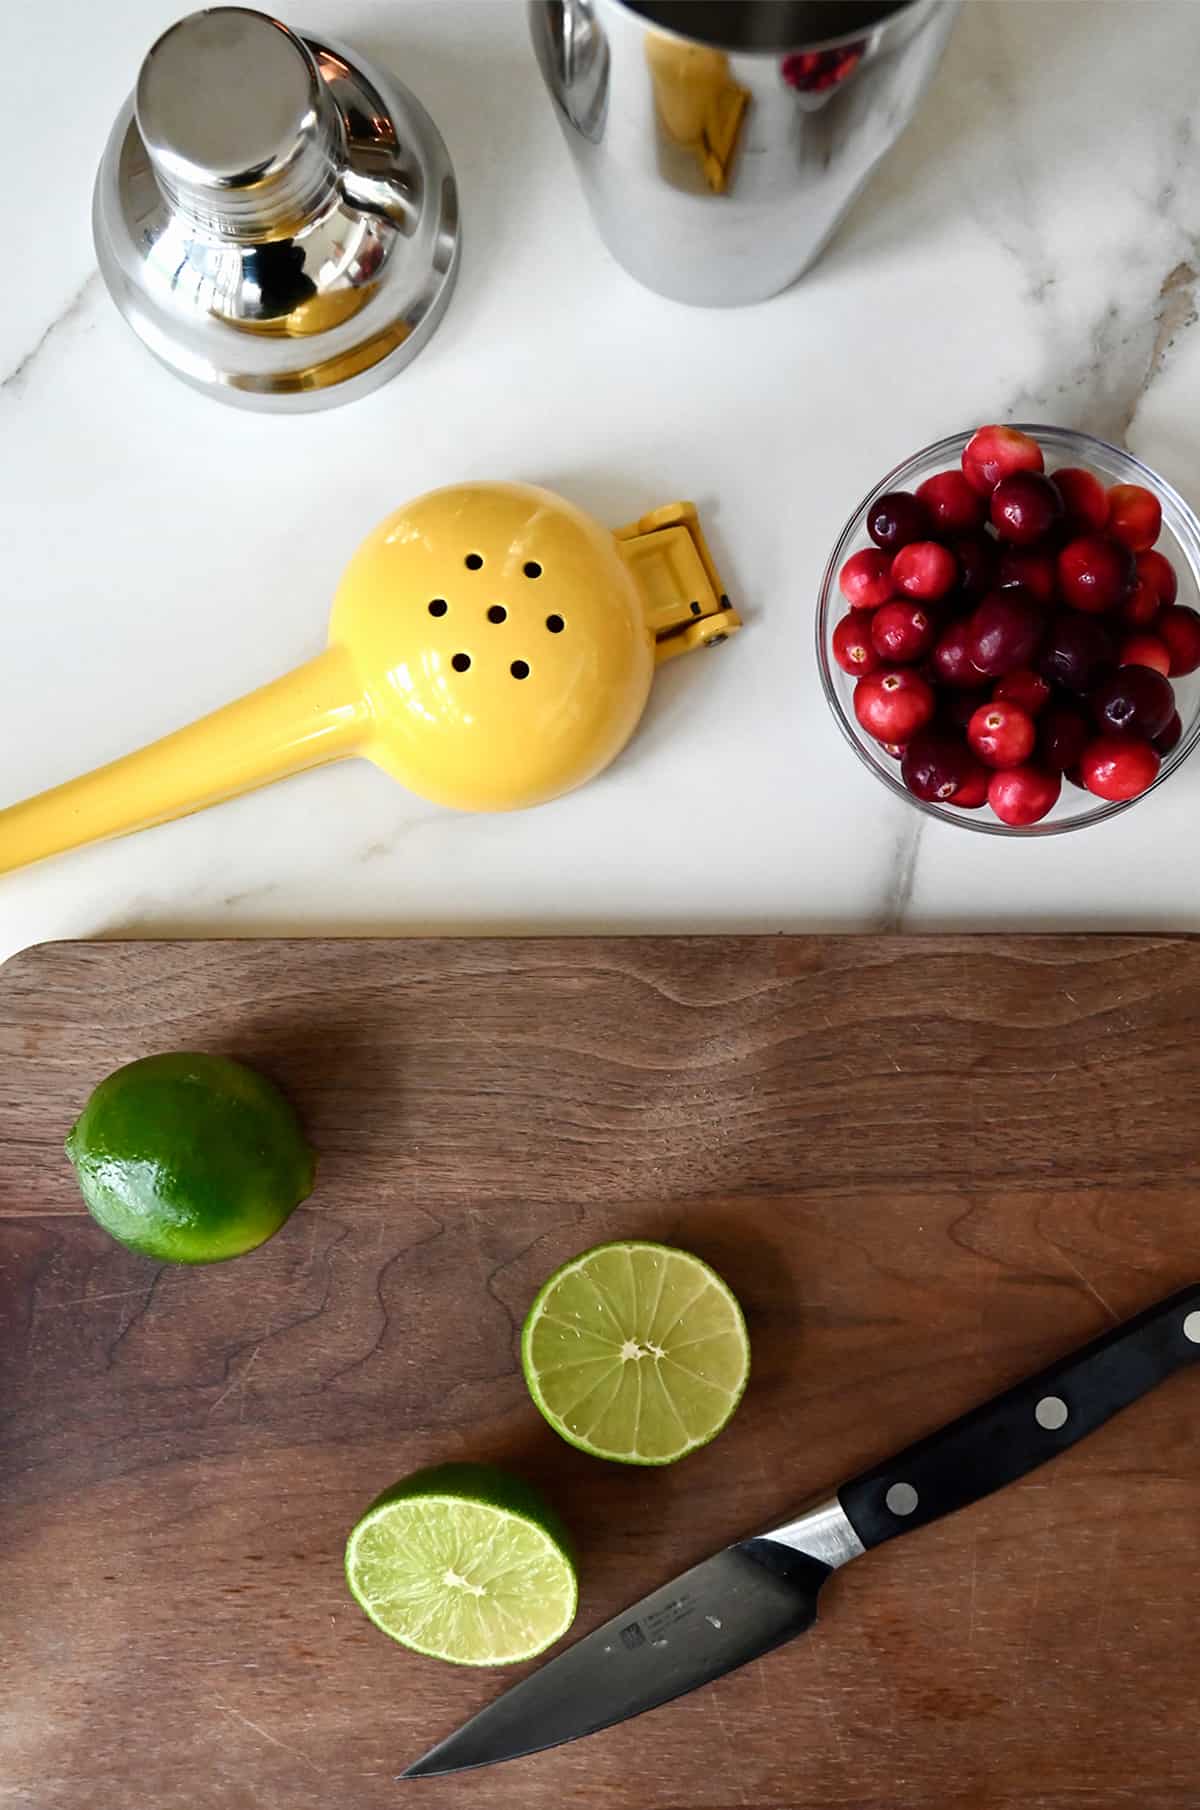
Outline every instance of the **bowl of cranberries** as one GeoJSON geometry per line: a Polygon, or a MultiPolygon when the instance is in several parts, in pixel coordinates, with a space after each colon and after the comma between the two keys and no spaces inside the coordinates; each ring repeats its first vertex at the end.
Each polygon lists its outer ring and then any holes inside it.
{"type": "Polygon", "coordinates": [[[1087,826],[1127,808],[1178,768],[1200,738],[1200,522],[1175,490],[1132,456],[1094,437],[1050,426],[988,426],[941,440],[881,479],[845,527],[824,575],[818,613],[818,657],[826,696],[845,735],[868,766],[894,791],[943,820],[996,834],[1051,834],[1087,826]]]}

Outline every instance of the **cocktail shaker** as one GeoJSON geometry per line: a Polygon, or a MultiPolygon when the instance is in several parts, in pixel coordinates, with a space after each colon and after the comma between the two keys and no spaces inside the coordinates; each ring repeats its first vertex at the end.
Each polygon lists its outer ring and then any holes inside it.
{"type": "Polygon", "coordinates": [[[333,41],[302,37],[271,16],[245,7],[221,6],[191,14],[166,31],[152,47],[109,139],[95,187],[92,223],[100,270],[117,306],[152,354],[185,381],[217,399],[244,407],[291,412],[343,402],[374,388],[408,364],[431,336],[450,299],[459,257],[458,191],[446,149],[429,115],[408,88],[333,41]]]}
{"type": "Polygon", "coordinates": [[[865,182],[913,116],[935,72],[957,13],[956,0],[602,0],[529,0],[533,45],[597,226],[610,251],[641,283],[674,299],[711,307],[761,301],[791,284],[815,261],[865,182]]]}

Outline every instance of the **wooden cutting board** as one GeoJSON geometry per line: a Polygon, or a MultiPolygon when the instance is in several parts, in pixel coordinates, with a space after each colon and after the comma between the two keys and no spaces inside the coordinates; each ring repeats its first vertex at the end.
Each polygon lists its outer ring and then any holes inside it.
{"type": "Polygon", "coordinates": [[[507,1675],[452,1670],[393,1647],[349,1602],[340,1572],[344,1533],[376,1490],[419,1464],[462,1455],[510,1462],[542,1484],[574,1528],[582,1554],[582,1632],[667,1577],[1200,1273],[1200,944],[1183,938],[1074,937],[62,944],[28,952],[0,974],[0,1498],[0,1797],[6,1810],[386,1810],[396,1806],[635,1810],[1113,1810],[1195,1810],[1200,1715],[1200,1376],[1179,1377],[1029,1482],[850,1567],[827,1588],[813,1634],[675,1705],[578,1744],[481,1775],[396,1785],[393,1774],[500,1690],[507,1675]],[[662,1474],[601,1465],[559,1443],[525,1398],[516,1333],[536,1286],[562,1260],[593,1242],[626,1234],[685,1243],[724,1272],[748,1310],[755,1370],[740,1414],[716,1444],[662,1474]],[[94,1082],[124,1060],[178,1046],[226,1051],[266,1069],[297,1102],[323,1158],[317,1192],[267,1247],[213,1270],[162,1269],[117,1247],[85,1216],[60,1143],[94,1082]]]}

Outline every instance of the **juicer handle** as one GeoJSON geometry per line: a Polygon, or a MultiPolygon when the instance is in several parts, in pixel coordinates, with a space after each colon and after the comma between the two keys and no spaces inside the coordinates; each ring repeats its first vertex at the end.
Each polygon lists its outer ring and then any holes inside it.
{"type": "Polygon", "coordinates": [[[0,875],[91,842],[108,839],[185,816],[266,783],[355,752],[366,734],[368,711],[347,652],[335,647],[295,670],[141,750],[0,812],[0,875]]]}

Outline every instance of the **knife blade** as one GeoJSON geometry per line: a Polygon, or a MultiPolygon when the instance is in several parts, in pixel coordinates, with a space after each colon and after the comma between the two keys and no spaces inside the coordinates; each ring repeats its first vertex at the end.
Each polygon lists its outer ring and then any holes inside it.
{"type": "Polygon", "coordinates": [[[1200,1358],[1200,1284],[1194,1284],[1104,1333],[1073,1353],[840,1486],[838,1491],[779,1527],[723,1549],[596,1629],[489,1705],[409,1767],[401,1778],[444,1774],[517,1758],[592,1733],[668,1702],[784,1644],[813,1626],[821,1586],[837,1567],[896,1537],[973,1503],[1019,1479],[1089,1434],[1175,1372],[1200,1358]]]}

